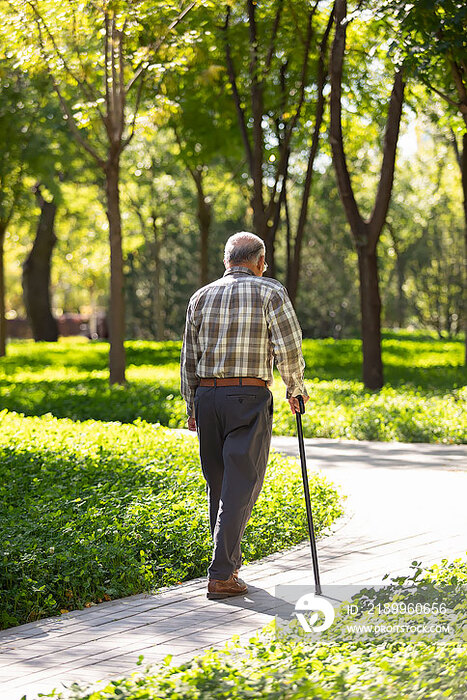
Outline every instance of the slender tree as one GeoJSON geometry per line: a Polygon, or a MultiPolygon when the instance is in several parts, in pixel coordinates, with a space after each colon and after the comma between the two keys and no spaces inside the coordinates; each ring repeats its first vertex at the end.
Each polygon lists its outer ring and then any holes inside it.
{"type": "Polygon", "coordinates": [[[205,182],[205,176],[209,169],[208,165],[200,163],[201,159],[198,157],[193,158],[195,151],[190,149],[186,141],[183,141],[176,125],[174,125],[174,130],[179,147],[182,160],[194,183],[196,191],[197,211],[197,218],[199,227],[200,239],[200,282],[201,286],[207,285],[208,280],[209,240],[213,216],[211,199],[207,194],[205,182]]]}
{"type": "MultiPolygon", "coordinates": [[[[141,234],[150,252],[145,261],[146,268],[145,273],[150,275],[152,300],[148,323],[155,341],[163,341],[165,337],[164,288],[164,248],[165,240],[164,227],[160,225],[160,209],[159,194],[156,187],[159,170],[155,155],[148,150],[145,155],[148,161],[147,166],[138,179],[138,184],[135,194],[127,192],[130,208],[134,213],[139,223],[141,234]]],[[[130,254],[129,258],[131,278],[131,285],[133,285],[138,272],[141,276],[141,270],[135,271],[134,255],[130,254]]],[[[132,307],[136,307],[136,289],[133,289],[132,307]]]]}
{"type": "Polygon", "coordinates": [[[28,318],[31,324],[34,340],[41,341],[56,342],[58,338],[58,326],[56,318],[52,315],[50,290],[51,257],[57,239],[55,233],[55,221],[57,206],[53,198],[51,202],[43,196],[39,182],[35,188],[35,194],[40,210],[40,214],[35,239],[31,250],[23,266],[23,280],[24,302],[28,318]]]}
{"type": "Polygon", "coordinates": [[[179,45],[185,60],[180,64],[175,64],[166,72],[162,88],[170,102],[168,125],[173,130],[178,148],[174,148],[174,155],[186,169],[193,183],[196,196],[196,210],[199,233],[200,285],[206,285],[209,280],[209,252],[214,216],[214,200],[219,193],[218,188],[211,186],[220,172],[230,173],[231,179],[236,179],[244,166],[244,154],[231,97],[225,87],[225,70],[218,60],[218,38],[211,28],[215,29],[215,13],[207,10],[204,14],[204,23],[199,21],[199,17],[193,14],[187,20],[190,26],[189,42],[179,45]]]}
{"type": "Polygon", "coordinates": [[[109,228],[110,258],[110,316],[109,321],[110,343],[109,366],[111,384],[125,382],[125,356],[124,343],[125,333],[123,255],[122,250],[122,223],[119,192],[121,155],[133,138],[142,101],[145,78],[156,62],[161,60],[161,49],[171,43],[174,29],[196,3],[191,1],[181,12],[177,5],[143,2],[136,4],[129,0],[119,3],[103,0],[83,4],[77,0],[70,0],[57,15],[55,3],[44,0],[10,0],[9,5],[14,15],[20,13],[24,30],[35,26],[37,43],[40,58],[47,70],[64,114],[76,141],[91,157],[103,175],[109,228]]]}
{"type": "Polygon", "coordinates": [[[360,287],[361,326],[363,354],[363,380],[366,387],[376,390],[380,389],[384,384],[381,351],[381,304],[378,275],[377,245],[385,222],[392,190],[398,137],[403,103],[404,83],[402,69],[398,69],[395,76],[389,104],[384,140],[381,170],[374,206],[370,218],[366,220],[362,215],[356,200],[346,160],[342,124],[342,78],[348,21],[346,0],[336,0],[335,9],[335,19],[336,27],[331,58],[330,138],[339,192],[352,233],[358,259],[358,268],[360,287]]]}
{"type": "Polygon", "coordinates": [[[319,45],[316,66],[316,97],[315,118],[307,160],[307,165],[295,235],[293,243],[289,231],[289,219],[287,201],[287,183],[284,183],[284,200],[286,207],[287,230],[288,234],[287,238],[288,244],[287,286],[291,300],[295,303],[298,292],[301,264],[301,256],[308,213],[315,161],[319,149],[320,131],[322,127],[326,100],[325,99],[324,90],[328,80],[328,44],[334,13],[334,8],[330,14],[327,25],[319,45]]]}
{"type": "Polygon", "coordinates": [[[271,273],[275,275],[275,240],[287,194],[287,181],[290,177],[294,149],[298,147],[294,141],[305,113],[312,130],[311,144],[309,148],[306,178],[302,188],[301,207],[287,276],[294,299],[297,291],[300,255],[311,187],[313,168],[324,111],[324,89],[327,77],[327,49],[333,11],[327,7],[321,11],[320,0],[310,5],[306,3],[300,5],[284,0],[276,0],[263,9],[253,0],[247,0],[243,8],[227,5],[223,26],[223,38],[225,58],[229,86],[235,106],[251,183],[251,203],[254,231],[265,240],[271,273]]]}
{"type": "Polygon", "coordinates": [[[406,3],[401,0],[391,0],[383,6],[385,12],[395,16],[398,23],[397,37],[393,45],[401,53],[408,70],[434,93],[440,97],[446,106],[447,113],[451,115],[452,122],[460,121],[462,125],[462,146],[458,147],[455,135],[454,140],[457,159],[461,174],[464,212],[464,252],[463,267],[464,271],[463,314],[463,325],[465,332],[465,362],[467,366],[467,6],[464,0],[433,0],[429,2],[406,3]]]}
{"type": "Polygon", "coordinates": [[[36,119],[36,111],[31,100],[32,87],[26,76],[14,66],[12,61],[3,55],[0,59],[0,357],[6,354],[5,290],[4,255],[4,244],[7,230],[20,200],[25,191],[25,175],[30,161],[37,155],[37,143],[33,138],[33,126],[36,119]]]}

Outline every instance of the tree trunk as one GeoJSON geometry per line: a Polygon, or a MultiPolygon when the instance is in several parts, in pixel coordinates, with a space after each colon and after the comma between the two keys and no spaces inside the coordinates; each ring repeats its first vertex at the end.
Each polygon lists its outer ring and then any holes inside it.
{"type": "Polygon", "coordinates": [[[288,282],[287,286],[291,301],[294,305],[298,292],[301,258],[302,247],[307,219],[309,201],[313,174],[313,167],[318,148],[319,135],[324,109],[323,85],[321,86],[316,115],[312,145],[310,151],[304,187],[302,197],[301,207],[297,225],[291,261],[288,267],[288,282]]]}
{"type": "Polygon", "coordinates": [[[292,273],[292,234],[290,216],[287,195],[287,183],[286,180],[283,184],[284,196],[284,207],[286,231],[286,272],[287,276],[286,281],[286,286],[292,303],[296,302],[290,293],[290,284],[292,273]]]}
{"type": "Polygon", "coordinates": [[[155,339],[163,342],[165,333],[164,313],[162,291],[162,269],[161,252],[162,244],[161,235],[156,225],[156,214],[155,211],[152,215],[154,238],[154,260],[155,264],[154,277],[153,312],[153,319],[155,331],[155,339]]]}
{"type": "Polygon", "coordinates": [[[126,330],[130,339],[137,339],[141,337],[140,330],[140,320],[138,314],[138,298],[136,292],[136,284],[137,274],[135,267],[134,254],[130,251],[125,259],[128,266],[128,272],[125,277],[124,290],[125,296],[126,326],[126,330]]]}
{"type": "Polygon", "coordinates": [[[44,201],[38,188],[36,194],[41,210],[35,238],[32,249],[23,265],[23,273],[22,277],[24,302],[28,319],[30,323],[34,340],[39,341],[56,342],[58,338],[58,324],[51,311],[50,285],[51,265],[51,259],[54,247],[57,240],[54,230],[56,211],[56,203],[44,201]]]}
{"type": "Polygon", "coordinates": [[[198,216],[200,228],[200,245],[201,257],[200,276],[201,286],[207,285],[209,280],[208,271],[209,247],[209,237],[211,221],[211,209],[209,204],[204,200],[198,200],[198,216]]]}
{"type": "MultiPolygon", "coordinates": [[[[288,265],[288,279],[287,286],[290,298],[293,304],[295,304],[298,291],[300,270],[302,246],[307,218],[309,197],[310,195],[313,170],[313,164],[317,148],[316,144],[316,149],[312,149],[313,154],[309,158],[302,200],[300,213],[296,231],[293,249],[293,254],[288,265]]],[[[319,134],[319,129],[315,129],[315,134],[319,134]]]]}
{"type": "Polygon", "coordinates": [[[384,384],[381,351],[381,329],[380,325],[381,311],[381,301],[379,291],[378,268],[376,251],[370,252],[367,246],[357,249],[360,284],[360,298],[363,358],[363,382],[367,388],[377,390],[384,384]]]}
{"type": "MultiPolygon", "coordinates": [[[[256,0],[247,0],[246,5],[248,18],[249,38],[249,55],[250,93],[252,128],[252,139],[250,139],[244,105],[239,93],[228,35],[231,6],[227,5],[226,19],[223,27],[228,75],[232,90],[252,183],[250,202],[253,213],[253,229],[256,234],[263,239],[266,249],[266,259],[269,267],[267,275],[275,276],[275,236],[279,222],[281,197],[277,204],[273,194],[267,208],[265,202],[263,176],[264,154],[263,114],[264,110],[264,81],[260,74],[261,68],[259,60],[259,41],[257,32],[256,13],[256,0]]],[[[289,146],[285,143],[285,153],[289,146]]],[[[283,172],[284,178],[287,173],[283,172]]]]}
{"type": "Polygon", "coordinates": [[[109,223],[110,255],[110,306],[109,323],[110,351],[109,356],[110,384],[123,384],[125,380],[125,350],[124,346],[125,330],[124,303],[124,286],[122,240],[121,219],[119,193],[119,153],[115,147],[106,167],[106,181],[107,215],[109,223]]]}
{"type": "Polygon", "coordinates": [[[397,314],[398,318],[398,325],[401,329],[405,327],[406,319],[406,298],[404,289],[405,281],[405,261],[401,257],[396,255],[397,276],[398,298],[397,314]]]}
{"type": "Polygon", "coordinates": [[[315,122],[309,155],[299,217],[297,225],[292,258],[288,268],[288,280],[287,287],[292,303],[295,303],[298,292],[302,248],[307,217],[313,174],[313,168],[319,145],[320,132],[323,119],[325,104],[324,88],[328,78],[328,68],[327,64],[328,46],[329,37],[333,23],[334,11],[332,11],[320,45],[317,73],[317,101],[315,113],[315,122]]]}
{"type": "Polygon", "coordinates": [[[208,282],[209,238],[212,219],[212,208],[206,197],[203,186],[203,173],[201,169],[191,169],[190,171],[193,177],[197,190],[197,216],[199,224],[200,234],[200,282],[201,286],[205,286],[208,282]]]}
{"type": "Polygon", "coordinates": [[[391,196],[404,90],[404,82],[401,68],[396,73],[389,104],[384,140],[383,155],[378,186],[373,211],[369,220],[364,220],[360,213],[355,197],[345,155],[341,113],[342,75],[346,40],[347,14],[347,0],[336,0],[335,6],[336,28],[331,57],[330,140],[339,193],[352,233],[357,252],[360,281],[360,286],[363,362],[363,379],[365,386],[376,391],[383,386],[383,370],[381,354],[381,334],[380,325],[381,303],[379,292],[377,264],[377,245],[384,225],[391,196]]]}
{"type": "Polygon", "coordinates": [[[6,330],[5,307],[5,288],[4,265],[4,243],[6,230],[6,226],[2,221],[0,224],[0,357],[5,356],[6,352],[6,330]]]}
{"type": "Polygon", "coordinates": [[[256,0],[247,0],[247,5],[249,36],[249,44],[250,60],[249,64],[251,84],[250,89],[252,123],[252,148],[251,175],[253,182],[252,204],[253,212],[253,220],[255,233],[265,241],[266,249],[266,257],[269,264],[273,263],[273,254],[267,220],[266,221],[263,187],[263,161],[264,157],[263,132],[263,116],[264,112],[263,97],[263,85],[260,78],[259,51],[256,18],[256,0]]]}
{"type": "Polygon", "coordinates": [[[389,222],[385,222],[389,231],[396,259],[395,269],[397,280],[397,322],[399,328],[404,328],[406,320],[406,312],[407,304],[406,295],[404,289],[406,277],[407,250],[401,252],[400,246],[392,224],[389,222]]]}
{"type": "Polygon", "coordinates": [[[463,145],[461,162],[462,170],[463,205],[464,207],[464,240],[463,281],[463,301],[461,314],[463,314],[463,326],[465,334],[464,364],[467,366],[467,132],[465,132],[463,136],[463,145]]]}

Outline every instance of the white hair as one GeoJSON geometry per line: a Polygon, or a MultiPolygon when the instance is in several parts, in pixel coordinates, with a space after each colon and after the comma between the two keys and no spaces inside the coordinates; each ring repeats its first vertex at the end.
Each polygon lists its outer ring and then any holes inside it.
{"type": "Polygon", "coordinates": [[[261,256],[265,256],[265,248],[264,241],[258,236],[250,232],[242,231],[229,237],[225,245],[224,260],[225,264],[239,265],[246,262],[254,264],[258,263],[261,256]]]}

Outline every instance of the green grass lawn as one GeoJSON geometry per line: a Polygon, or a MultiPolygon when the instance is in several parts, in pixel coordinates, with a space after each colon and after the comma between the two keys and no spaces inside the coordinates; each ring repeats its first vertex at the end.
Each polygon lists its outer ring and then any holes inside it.
{"type": "MultiPolygon", "coordinates": [[[[207,512],[205,485],[199,464],[197,440],[139,420],[132,424],[108,423],[92,420],[81,422],[51,417],[26,417],[4,410],[0,415],[0,629],[111,599],[155,589],[205,575],[212,551],[207,512]]],[[[245,533],[242,547],[245,563],[299,543],[308,537],[300,467],[296,460],[273,454],[269,462],[264,486],[245,533]]],[[[323,478],[314,473],[309,480],[317,530],[321,535],[343,510],[336,490],[323,478]]]]}
{"type": "MultiPolygon", "coordinates": [[[[179,343],[127,342],[128,385],[108,387],[108,344],[68,338],[56,344],[11,343],[0,365],[0,629],[131,594],[152,590],[205,574],[211,551],[204,483],[199,465],[196,440],[164,429],[185,425],[185,406],[179,394],[179,343]]],[[[344,639],[337,634],[321,641],[272,638],[267,630],[252,644],[233,653],[212,651],[180,667],[113,682],[107,689],[91,695],[78,688],[72,697],[94,700],[126,698],[297,698],[377,700],[388,698],[463,698],[467,676],[466,648],[456,640],[441,644],[421,638],[384,645],[344,639]]],[[[359,340],[304,340],[310,398],[303,421],[306,436],[441,442],[467,442],[467,372],[462,366],[462,342],[441,342],[430,336],[403,333],[384,335],[385,388],[379,394],[366,391],[359,380],[361,361],[359,340]]],[[[263,490],[245,534],[243,549],[245,561],[251,561],[301,542],[308,536],[298,461],[272,454],[263,490]]],[[[325,479],[313,473],[310,483],[316,530],[322,535],[343,510],[338,493],[325,479]]],[[[283,385],[277,377],[275,388],[275,434],[295,434],[295,424],[285,401],[283,385]]],[[[467,582],[466,563],[443,566],[431,574],[439,582],[467,582]]],[[[465,604],[452,613],[465,620],[465,604]]]]}
{"type": "MultiPolygon", "coordinates": [[[[128,384],[124,387],[108,385],[108,344],[70,338],[56,344],[10,343],[7,357],[0,359],[0,446],[1,558],[0,583],[2,626],[12,625],[112,597],[119,597],[204,574],[210,553],[203,481],[199,466],[196,441],[171,436],[159,426],[185,426],[185,407],[179,393],[179,343],[127,342],[128,384]]],[[[387,385],[380,393],[368,393],[357,379],[360,371],[360,341],[304,340],[310,401],[303,419],[306,436],[449,442],[467,442],[467,394],[461,342],[441,342],[426,336],[387,334],[383,343],[387,385]]],[[[276,455],[268,470],[269,478],[245,539],[245,559],[255,559],[300,541],[307,536],[298,469],[276,455]]],[[[323,530],[340,512],[336,494],[317,479],[313,484],[319,529],[323,530]]],[[[275,382],[275,433],[295,434],[295,423],[284,397],[282,382],[275,382]]]]}
{"type": "MultiPolygon", "coordinates": [[[[366,391],[361,381],[361,344],[359,340],[305,340],[303,346],[307,366],[306,376],[310,399],[303,421],[305,436],[310,437],[452,443],[467,443],[467,370],[462,365],[463,345],[461,341],[441,341],[427,334],[386,332],[382,341],[386,383],[381,392],[366,391]]],[[[179,342],[161,342],[127,341],[127,387],[108,387],[108,344],[80,339],[65,339],[56,344],[35,344],[29,341],[9,343],[7,357],[0,360],[0,406],[29,415],[50,414],[75,420],[88,419],[131,422],[138,418],[170,427],[185,426],[185,406],[179,394],[179,342]]],[[[284,387],[277,374],[273,390],[275,401],[274,434],[295,434],[295,421],[284,398],[284,387]]]]}

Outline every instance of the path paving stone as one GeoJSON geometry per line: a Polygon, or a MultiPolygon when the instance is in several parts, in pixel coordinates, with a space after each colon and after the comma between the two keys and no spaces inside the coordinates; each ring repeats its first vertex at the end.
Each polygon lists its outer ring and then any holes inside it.
{"type": "MultiPolygon", "coordinates": [[[[109,680],[138,670],[138,656],[144,655],[143,668],[146,663],[161,663],[170,652],[174,665],[183,662],[211,646],[223,647],[226,640],[237,634],[244,641],[270,621],[279,609],[274,587],[281,584],[313,584],[309,545],[305,543],[284,552],[275,554],[241,569],[250,588],[246,597],[221,601],[207,601],[205,578],[166,589],[154,595],[141,594],[52,618],[38,621],[0,632],[0,700],[19,700],[25,693],[28,700],[35,700],[39,692],[49,692],[54,688],[62,690],[73,682],[90,683],[100,687],[109,680]]],[[[428,564],[444,557],[452,558],[466,555],[467,510],[465,506],[467,491],[467,446],[455,446],[320,440],[306,440],[308,471],[320,470],[347,495],[345,516],[335,524],[332,534],[318,542],[322,586],[353,584],[364,585],[381,583],[386,572],[395,575],[409,572],[413,560],[428,564]]],[[[298,456],[297,441],[292,438],[273,438],[273,447],[287,454],[298,456]]]]}

